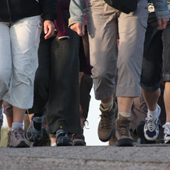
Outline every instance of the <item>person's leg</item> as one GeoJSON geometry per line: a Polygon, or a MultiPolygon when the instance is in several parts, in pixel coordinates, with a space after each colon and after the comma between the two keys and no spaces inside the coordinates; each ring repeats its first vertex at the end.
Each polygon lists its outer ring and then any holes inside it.
{"type": "Polygon", "coordinates": [[[159,117],[161,110],[157,103],[160,95],[160,82],[162,70],[162,38],[161,40],[162,35],[162,31],[157,29],[158,24],[157,23],[157,19],[155,15],[155,13],[151,13],[150,15],[149,13],[148,25],[145,38],[144,49],[143,61],[142,65],[141,82],[140,81],[141,89],[142,93],[147,105],[148,109],[147,115],[144,128],[144,135],[147,140],[152,141],[156,140],[159,134],[159,117]]]}
{"type": "Polygon", "coordinates": [[[121,12],[118,19],[119,29],[119,50],[117,67],[118,69],[118,76],[116,90],[116,94],[118,102],[118,117],[116,123],[116,130],[117,146],[133,146],[133,140],[130,135],[130,131],[129,127],[130,123],[131,109],[133,101],[133,98],[141,96],[140,88],[139,84],[140,80],[141,67],[143,54],[143,47],[147,22],[148,13],[147,8],[147,0],[142,0],[138,2],[138,6],[137,10],[133,13],[127,14],[121,12]]]}
{"type": "Polygon", "coordinates": [[[100,109],[102,113],[98,128],[98,135],[100,140],[104,142],[108,141],[112,137],[113,132],[115,117],[117,110],[117,106],[115,102],[113,102],[113,95],[115,91],[115,77],[117,69],[116,70],[117,56],[117,35],[118,37],[117,30],[117,11],[108,5],[103,1],[90,1],[87,13],[87,22],[89,38],[90,50],[90,62],[92,66],[92,77],[94,85],[95,97],[96,99],[101,101],[100,109]]]}
{"type": "Polygon", "coordinates": [[[72,141],[68,140],[68,133],[75,134],[81,134],[80,120],[79,103],[79,62],[78,58],[79,46],[79,39],[78,35],[74,32],[68,28],[68,32],[71,39],[65,39],[59,40],[57,37],[53,40],[51,48],[50,77],[50,86],[49,99],[47,107],[47,115],[48,129],[51,135],[57,132],[56,141],[57,145],[72,145],[72,141]],[[63,130],[62,136],[58,135],[63,130]],[[60,137],[65,139],[60,141],[60,137]]]}
{"type": "Polygon", "coordinates": [[[33,101],[33,91],[35,72],[37,68],[38,64],[38,57],[37,55],[41,30],[41,24],[40,15],[35,17],[31,17],[22,19],[13,24],[10,28],[10,33],[12,49],[13,67],[12,75],[10,83],[9,91],[3,96],[3,100],[7,102],[13,106],[13,120],[11,137],[10,146],[13,147],[28,147],[29,145],[28,141],[24,137],[23,125],[23,121],[26,109],[32,107],[33,101]]]}
{"type": "Polygon", "coordinates": [[[166,122],[164,126],[164,142],[166,143],[170,143],[170,69],[169,65],[170,61],[169,54],[170,54],[170,50],[169,45],[170,47],[170,41],[167,36],[169,36],[170,34],[170,23],[169,21],[167,27],[163,32],[163,37],[162,35],[163,45],[163,49],[164,47],[163,54],[163,81],[165,82],[164,95],[164,101],[166,113],[166,122]]]}
{"type": "Polygon", "coordinates": [[[8,130],[7,137],[8,135],[7,139],[8,137],[7,142],[7,147],[11,146],[10,145],[10,137],[12,129],[13,117],[13,109],[12,105],[8,104],[10,103],[4,102],[3,101],[3,106],[4,114],[6,115],[8,126],[8,130]]]}
{"type": "Polygon", "coordinates": [[[40,38],[40,42],[38,51],[38,55],[39,61],[38,59],[39,65],[35,75],[34,86],[34,100],[32,109],[29,109],[29,112],[33,114],[34,113],[33,117],[31,118],[30,125],[28,129],[26,134],[29,141],[34,142],[38,142],[42,136],[43,135],[43,131],[42,127],[44,120],[44,110],[48,100],[49,94],[49,90],[50,78],[49,80],[50,72],[49,74],[50,66],[50,61],[51,47],[51,43],[53,39],[53,37],[49,39],[45,40],[44,37],[44,32],[42,32],[40,38]]]}

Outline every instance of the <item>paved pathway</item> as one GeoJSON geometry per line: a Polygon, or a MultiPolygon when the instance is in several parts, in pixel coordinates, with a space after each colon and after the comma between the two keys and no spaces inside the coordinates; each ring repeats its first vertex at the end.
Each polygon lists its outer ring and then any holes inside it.
{"type": "Polygon", "coordinates": [[[157,145],[145,145],[133,147],[123,147],[101,146],[96,146],[74,147],[46,147],[26,148],[28,149],[22,148],[18,149],[14,148],[0,148],[0,170],[170,170],[170,145],[164,145],[161,144],[157,145]]]}

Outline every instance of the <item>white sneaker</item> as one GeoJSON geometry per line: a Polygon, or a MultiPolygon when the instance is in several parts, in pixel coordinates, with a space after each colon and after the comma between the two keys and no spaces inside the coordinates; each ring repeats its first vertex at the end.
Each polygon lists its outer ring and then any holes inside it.
{"type": "Polygon", "coordinates": [[[166,144],[170,143],[170,123],[167,123],[162,126],[164,129],[164,143],[166,144]]]}
{"type": "Polygon", "coordinates": [[[157,105],[157,113],[156,117],[154,117],[151,115],[147,114],[147,116],[145,120],[144,130],[144,134],[145,138],[149,141],[153,141],[156,140],[159,134],[159,127],[160,123],[159,118],[161,111],[161,107],[160,109],[159,105],[157,105]]]}

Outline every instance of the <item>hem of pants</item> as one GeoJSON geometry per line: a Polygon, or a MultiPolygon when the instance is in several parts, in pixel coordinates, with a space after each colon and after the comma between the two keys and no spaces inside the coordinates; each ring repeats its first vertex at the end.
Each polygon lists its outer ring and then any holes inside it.
{"type": "Polygon", "coordinates": [[[116,96],[119,97],[141,97],[141,92],[140,88],[136,87],[132,87],[122,86],[124,87],[117,86],[116,89],[116,96]]]}
{"type": "Polygon", "coordinates": [[[31,104],[30,107],[28,107],[22,106],[7,100],[3,98],[2,99],[2,100],[17,108],[21,109],[26,110],[30,108],[32,108],[31,104]]]}
{"type": "Polygon", "coordinates": [[[64,126],[66,125],[58,125],[50,126],[49,124],[48,129],[49,134],[53,134],[57,132],[56,131],[60,129],[60,126],[62,126],[62,129],[68,132],[68,133],[75,134],[81,134],[81,128],[80,126],[80,131],[77,130],[78,129],[77,127],[75,128],[76,130],[74,130],[72,128],[64,126]]]}
{"type": "Polygon", "coordinates": [[[169,82],[170,80],[170,74],[164,74],[163,73],[162,78],[164,82],[169,82]]]}
{"type": "MultiPolygon", "coordinates": [[[[111,91],[111,89],[108,93],[104,92],[104,91],[103,89],[102,93],[99,93],[95,92],[95,99],[98,100],[102,100],[106,99],[111,96],[115,93],[115,90],[114,90],[111,91]]],[[[116,87],[112,88],[115,89],[115,88],[116,87]]]]}
{"type": "Polygon", "coordinates": [[[140,86],[141,86],[143,90],[150,92],[153,92],[160,88],[160,83],[157,83],[156,85],[148,87],[144,85],[141,83],[140,82],[140,86]]]}

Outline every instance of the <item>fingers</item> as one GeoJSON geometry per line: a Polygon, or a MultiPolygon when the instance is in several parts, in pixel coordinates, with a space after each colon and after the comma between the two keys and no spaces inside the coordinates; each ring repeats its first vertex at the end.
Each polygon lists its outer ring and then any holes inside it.
{"type": "Polygon", "coordinates": [[[54,34],[54,25],[51,21],[47,21],[47,23],[45,20],[44,25],[44,31],[45,35],[44,38],[47,39],[53,36],[54,34]]]}
{"type": "Polygon", "coordinates": [[[71,29],[76,32],[78,32],[76,33],[80,36],[83,36],[85,31],[85,28],[83,24],[79,23],[76,23],[72,25],[71,24],[70,29],[71,29]]]}
{"type": "Polygon", "coordinates": [[[158,29],[161,30],[166,28],[167,24],[167,22],[170,20],[167,18],[163,18],[165,19],[158,19],[158,29]]]}

